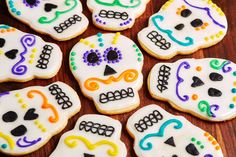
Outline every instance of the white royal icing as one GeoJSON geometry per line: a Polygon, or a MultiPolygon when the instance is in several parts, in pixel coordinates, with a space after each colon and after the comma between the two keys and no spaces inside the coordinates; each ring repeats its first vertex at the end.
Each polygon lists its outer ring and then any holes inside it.
{"type": "Polygon", "coordinates": [[[50,138],[61,131],[66,125],[69,118],[79,112],[81,106],[80,104],[80,100],[76,92],[72,88],[65,84],[61,82],[57,82],[45,87],[35,86],[29,87],[24,89],[1,93],[0,96],[0,126],[2,126],[0,133],[0,152],[12,155],[21,155],[30,153],[35,151],[47,143],[50,138]]]}
{"type": "Polygon", "coordinates": [[[75,157],[94,157],[98,156],[107,157],[126,157],[127,153],[125,145],[120,139],[121,133],[121,129],[122,127],[120,122],[109,117],[100,115],[91,114],[80,117],[76,124],[74,129],[62,135],[58,145],[54,152],[49,157],[62,157],[66,156],[75,157]]]}
{"type": "Polygon", "coordinates": [[[192,124],[187,120],[183,117],[170,114],[160,107],[156,105],[149,105],[142,108],[136,112],[128,119],[127,126],[128,131],[135,140],[134,143],[134,149],[138,157],[190,157],[194,156],[205,157],[223,157],[221,148],[215,139],[208,133],[196,126],[192,124]]]}
{"type": "Polygon", "coordinates": [[[198,49],[208,47],[213,45],[221,41],[226,34],[228,26],[226,17],[220,8],[210,0],[170,0],[162,6],[159,12],[150,17],[149,22],[149,26],[138,33],[138,39],[144,49],[149,53],[155,57],[162,59],[168,59],[173,57],[178,54],[187,54],[192,53],[198,49]]]}
{"type": "Polygon", "coordinates": [[[236,99],[236,66],[233,62],[222,59],[210,58],[204,59],[181,59],[174,63],[159,63],[153,67],[150,73],[148,81],[149,86],[149,90],[152,96],[158,99],[167,101],[171,103],[172,105],[178,109],[191,113],[196,116],[207,120],[214,121],[222,121],[234,118],[236,115],[236,109],[235,105],[236,99]]]}
{"type": "Polygon", "coordinates": [[[47,79],[52,77],[56,75],[59,70],[61,66],[62,58],[62,53],[60,49],[56,44],[50,43],[43,41],[40,37],[33,34],[26,33],[21,31],[17,29],[6,25],[0,24],[0,61],[1,65],[0,76],[0,82],[8,81],[12,81],[23,82],[28,81],[34,78],[42,78],[47,79]]]}
{"type": "Polygon", "coordinates": [[[71,50],[70,57],[70,68],[74,76],[78,81],[80,85],[82,91],[85,95],[93,100],[98,110],[103,113],[110,114],[115,114],[120,113],[127,112],[137,107],[140,102],[139,98],[138,91],[142,85],[143,80],[143,76],[141,72],[143,64],[143,58],[142,53],[134,42],[128,38],[124,36],[119,33],[115,33],[103,34],[99,33],[96,35],[92,36],[85,39],[81,39],[79,43],[71,50]]]}
{"type": "Polygon", "coordinates": [[[151,0],[105,0],[107,1],[101,0],[87,0],[87,5],[93,14],[92,15],[93,23],[100,28],[107,30],[117,31],[124,30],[130,28],[134,25],[136,19],[145,11],[147,3],[151,0]]]}
{"type": "Polygon", "coordinates": [[[27,24],[34,29],[44,34],[48,34],[55,39],[61,41],[68,40],[77,36],[83,33],[87,28],[89,23],[87,18],[82,13],[82,6],[79,0],[35,0],[6,0],[7,5],[10,13],[16,18],[21,21],[27,24]]]}

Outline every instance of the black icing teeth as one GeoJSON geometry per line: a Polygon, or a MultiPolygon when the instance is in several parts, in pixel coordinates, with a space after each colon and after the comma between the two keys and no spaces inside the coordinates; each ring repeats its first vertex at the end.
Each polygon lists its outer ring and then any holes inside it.
{"type": "Polygon", "coordinates": [[[171,43],[166,41],[167,40],[163,38],[163,36],[156,31],[152,31],[147,35],[147,39],[148,37],[151,41],[152,42],[158,47],[163,50],[167,50],[171,47],[171,43]]]}
{"type": "Polygon", "coordinates": [[[41,54],[40,55],[40,59],[38,61],[38,65],[37,63],[36,67],[42,69],[47,69],[47,65],[48,66],[52,51],[53,51],[53,47],[49,45],[45,45],[43,48],[43,50],[41,54]]]}
{"type": "Polygon", "coordinates": [[[102,10],[99,12],[99,16],[102,18],[115,19],[127,20],[129,17],[129,15],[125,12],[116,12],[111,10],[105,11],[107,10],[102,10]]]}
{"type": "Polygon", "coordinates": [[[129,87],[129,88],[126,89],[128,90],[124,89],[119,90],[113,91],[115,92],[110,91],[106,93],[101,93],[99,97],[99,102],[102,103],[106,103],[111,101],[115,101],[130,97],[134,97],[134,93],[133,89],[129,87]]]}

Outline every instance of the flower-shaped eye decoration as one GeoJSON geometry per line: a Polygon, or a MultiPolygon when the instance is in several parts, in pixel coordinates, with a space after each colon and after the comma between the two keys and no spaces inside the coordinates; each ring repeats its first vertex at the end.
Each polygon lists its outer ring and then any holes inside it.
{"type": "Polygon", "coordinates": [[[110,47],[111,48],[107,48],[104,52],[104,56],[103,54],[104,60],[105,61],[107,61],[109,63],[118,63],[122,58],[122,56],[121,51],[116,48],[110,47]]]}
{"type": "Polygon", "coordinates": [[[85,64],[86,62],[88,66],[93,66],[100,65],[100,64],[102,61],[102,57],[98,50],[93,50],[93,49],[89,51],[86,51],[83,56],[83,60],[85,64]]]}
{"type": "Polygon", "coordinates": [[[32,8],[37,7],[40,2],[39,0],[23,0],[23,3],[28,7],[32,8]]]}

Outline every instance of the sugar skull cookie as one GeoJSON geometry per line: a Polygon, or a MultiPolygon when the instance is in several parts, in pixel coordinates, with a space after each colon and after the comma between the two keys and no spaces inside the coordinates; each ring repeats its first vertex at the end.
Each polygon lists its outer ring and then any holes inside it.
{"type": "Polygon", "coordinates": [[[85,39],[81,39],[79,43],[75,45],[70,54],[70,68],[73,74],[78,81],[80,85],[82,92],[88,97],[93,100],[95,104],[98,111],[105,114],[117,114],[121,113],[128,112],[134,109],[138,106],[140,102],[138,92],[142,85],[143,80],[143,76],[141,72],[143,64],[143,58],[142,53],[134,42],[128,38],[124,36],[119,33],[113,33],[103,34],[99,33],[96,35],[92,36],[85,39]]]}
{"type": "Polygon", "coordinates": [[[94,25],[102,29],[106,30],[115,31],[119,31],[124,30],[130,28],[134,25],[135,21],[135,19],[142,15],[146,8],[147,3],[151,0],[87,0],[87,5],[93,14],[92,17],[94,25]]]}
{"type": "Polygon", "coordinates": [[[72,88],[65,84],[60,82],[56,82],[46,87],[36,86],[29,87],[24,89],[1,93],[0,96],[0,124],[1,128],[0,133],[0,152],[11,155],[21,155],[30,153],[35,151],[41,147],[49,141],[51,137],[60,132],[66,125],[69,118],[79,112],[80,108],[80,102],[79,98],[77,94],[72,88]]]}
{"type": "Polygon", "coordinates": [[[183,59],[178,61],[174,63],[159,63],[154,66],[149,75],[148,84],[151,95],[155,98],[161,100],[167,101],[174,107],[182,111],[188,112],[196,116],[206,120],[213,121],[223,121],[231,119],[236,116],[236,105],[235,107],[236,99],[236,65],[230,61],[222,59],[210,58],[204,59],[183,59]]]}
{"type": "Polygon", "coordinates": [[[164,4],[159,12],[150,17],[149,22],[149,26],[138,33],[138,39],[141,45],[148,53],[157,58],[162,59],[169,59],[173,57],[178,54],[190,54],[199,49],[209,47],[219,42],[223,39],[226,34],[227,30],[227,20],[224,14],[220,8],[210,0],[170,0],[164,4]]]}
{"type": "Polygon", "coordinates": [[[40,78],[47,79],[55,76],[61,66],[62,58],[62,53],[60,49],[57,45],[43,41],[41,38],[35,35],[22,32],[12,27],[6,25],[0,24],[0,61],[1,65],[0,76],[0,82],[8,81],[12,81],[23,82],[28,81],[34,78],[40,78]]]}
{"type": "Polygon", "coordinates": [[[120,139],[121,133],[121,127],[122,127],[120,122],[109,117],[100,115],[87,115],[80,117],[74,129],[70,131],[65,133],[61,138],[57,147],[54,152],[49,157],[64,157],[66,156],[75,157],[126,157],[127,153],[125,145],[120,139]]]}
{"type": "Polygon", "coordinates": [[[88,24],[88,20],[82,13],[82,6],[80,0],[6,0],[6,1],[10,14],[17,19],[28,25],[33,29],[43,34],[49,35],[53,38],[60,41],[68,40],[77,36],[83,33],[87,28],[88,24]]]}
{"type": "Polygon", "coordinates": [[[135,139],[134,144],[134,149],[138,157],[192,157],[196,156],[201,157],[223,157],[221,148],[214,137],[213,137],[207,132],[190,123],[190,122],[183,117],[179,116],[175,116],[167,112],[160,107],[156,105],[148,105],[139,110],[132,115],[128,120],[127,125],[127,129],[131,136],[135,139]]]}

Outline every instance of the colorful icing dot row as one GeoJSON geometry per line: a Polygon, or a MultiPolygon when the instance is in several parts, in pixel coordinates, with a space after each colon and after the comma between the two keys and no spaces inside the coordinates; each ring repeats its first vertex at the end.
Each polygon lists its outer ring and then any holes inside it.
{"type": "Polygon", "coordinates": [[[46,132],[47,130],[39,120],[38,119],[34,121],[34,123],[42,132],[46,132]]]}
{"type": "Polygon", "coordinates": [[[204,41],[209,41],[210,39],[213,40],[216,38],[220,38],[223,34],[224,36],[224,32],[223,31],[219,31],[217,34],[213,35],[209,36],[211,37],[207,37],[203,38],[206,40],[204,41]]]}
{"type": "Polygon", "coordinates": [[[201,149],[204,149],[205,148],[204,144],[203,146],[201,141],[197,141],[196,138],[192,137],[194,138],[191,138],[192,143],[193,142],[197,142],[195,143],[200,146],[201,149]]]}
{"type": "Polygon", "coordinates": [[[21,12],[16,9],[14,5],[14,1],[13,0],[9,0],[8,2],[10,9],[11,7],[11,12],[19,16],[21,15],[21,12]]]}
{"type": "Polygon", "coordinates": [[[81,39],[79,42],[91,47],[91,48],[95,48],[96,47],[94,43],[90,43],[90,42],[84,39],[81,39]]]}
{"type": "Polygon", "coordinates": [[[164,4],[161,9],[164,10],[168,9],[168,8],[174,1],[175,0],[170,0],[164,4]]]}
{"type": "Polygon", "coordinates": [[[140,50],[136,44],[135,45],[134,43],[133,48],[135,48],[135,50],[137,53],[138,57],[138,61],[141,62],[142,60],[142,54],[140,50]]]}
{"type": "Polygon", "coordinates": [[[209,133],[205,132],[204,135],[206,137],[208,137],[208,142],[209,140],[212,144],[213,146],[214,144],[215,148],[217,151],[221,149],[221,148],[218,144],[216,140],[215,141],[214,137],[212,137],[209,133]]]}
{"type": "Polygon", "coordinates": [[[16,93],[15,96],[17,97],[19,105],[20,104],[22,105],[20,106],[24,109],[25,109],[29,106],[23,101],[25,100],[21,97],[20,93],[16,93]]]}
{"type": "Polygon", "coordinates": [[[102,35],[102,33],[98,33],[97,35],[98,37],[99,46],[102,47],[104,46],[102,35]]]}
{"type": "Polygon", "coordinates": [[[72,68],[72,70],[77,70],[77,67],[75,61],[74,63],[75,58],[74,57],[76,56],[76,52],[72,52],[71,55],[70,59],[72,68]]]}
{"type": "Polygon", "coordinates": [[[118,39],[120,35],[120,32],[117,32],[113,39],[112,44],[115,44],[113,45],[117,44],[118,39]]]}
{"type": "Polygon", "coordinates": [[[35,53],[38,51],[37,48],[35,48],[31,50],[33,51],[32,52],[30,56],[31,59],[29,60],[29,64],[33,64],[34,62],[35,57],[35,53]]]}

